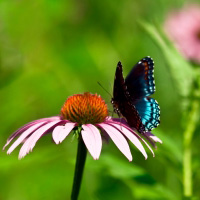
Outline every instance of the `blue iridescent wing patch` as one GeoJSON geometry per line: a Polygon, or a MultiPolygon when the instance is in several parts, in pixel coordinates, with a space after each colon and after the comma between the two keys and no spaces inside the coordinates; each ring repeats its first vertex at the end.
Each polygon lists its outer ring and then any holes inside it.
{"type": "Polygon", "coordinates": [[[147,131],[151,130],[156,127],[160,124],[160,109],[158,104],[156,100],[152,98],[148,97],[144,97],[144,98],[138,100],[134,102],[134,104],[137,110],[138,111],[141,118],[142,124],[144,125],[145,129],[145,131],[147,131]]]}

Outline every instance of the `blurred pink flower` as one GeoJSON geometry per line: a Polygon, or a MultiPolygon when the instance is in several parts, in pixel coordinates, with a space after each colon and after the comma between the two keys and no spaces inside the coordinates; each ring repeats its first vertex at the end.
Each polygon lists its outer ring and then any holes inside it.
{"type": "Polygon", "coordinates": [[[165,30],[167,34],[174,43],[180,52],[186,59],[200,63],[200,5],[196,4],[186,4],[181,10],[177,10],[170,13],[169,14],[164,25],[165,30]]]}
{"type": "MultiPolygon", "coordinates": [[[[147,155],[145,150],[142,144],[143,143],[149,148],[154,155],[153,151],[143,138],[128,126],[125,121],[115,118],[108,117],[107,106],[100,96],[89,94],[91,93],[85,93],[72,96],[67,99],[61,111],[61,116],[55,116],[53,117],[40,119],[29,123],[19,129],[8,138],[7,142],[4,147],[4,149],[16,138],[15,142],[11,145],[7,152],[9,155],[19,144],[23,143],[19,155],[19,159],[23,158],[26,155],[33,149],[37,141],[44,135],[52,132],[52,136],[55,143],[58,144],[62,142],[76,127],[81,127],[81,136],[87,148],[91,155],[95,160],[99,158],[101,152],[102,146],[102,138],[109,136],[121,152],[127,157],[129,161],[132,161],[132,157],[129,146],[127,140],[128,139],[136,146],[146,159],[147,155]]],[[[162,141],[151,133],[144,133],[144,137],[148,140],[155,146],[155,143],[158,142],[162,143],[162,141]]]]}

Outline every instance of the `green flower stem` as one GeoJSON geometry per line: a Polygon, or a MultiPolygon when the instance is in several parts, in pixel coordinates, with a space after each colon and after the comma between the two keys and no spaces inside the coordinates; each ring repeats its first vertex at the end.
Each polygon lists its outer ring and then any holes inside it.
{"type": "Polygon", "coordinates": [[[192,140],[193,134],[195,130],[198,119],[199,107],[199,102],[198,100],[194,100],[192,103],[192,107],[188,117],[189,121],[186,123],[188,124],[185,130],[183,137],[183,144],[184,148],[183,159],[183,178],[184,196],[187,197],[192,197],[192,140]]]}
{"type": "Polygon", "coordinates": [[[78,198],[79,193],[82,179],[85,163],[87,154],[87,150],[82,138],[80,134],[79,138],[77,154],[76,163],[75,171],[74,176],[73,186],[71,196],[71,200],[77,200],[78,198]]]}

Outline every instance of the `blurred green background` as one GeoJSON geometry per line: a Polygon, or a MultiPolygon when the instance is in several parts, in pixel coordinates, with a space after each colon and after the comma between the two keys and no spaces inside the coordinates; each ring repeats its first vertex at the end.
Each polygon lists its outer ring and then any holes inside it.
{"type": "MultiPolygon", "coordinates": [[[[112,142],[104,144],[100,158],[97,162],[88,154],[86,166],[79,200],[139,199],[143,200],[182,199],[183,188],[182,179],[182,149],[183,131],[182,124],[188,121],[182,121],[182,108],[181,98],[172,79],[169,69],[169,65],[164,57],[163,51],[141,24],[143,22],[161,27],[168,12],[173,9],[179,8],[187,1],[179,0],[159,0],[155,1],[143,0],[109,1],[51,0],[29,1],[21,0],[0,0],[0,119],[1,123],[0,130],[1,136],[0,143],[2,148],[11,133],[27,122],[40,118],[58,115],[63,104],[68,96],[87,91],[100,94],[107,102],[111,112],[113,108],[110,102],[110,96],[97,84],[97,80],[112,94],[114,75],[117,63],[120,59],[124,68],[124,76],[128,73],[134,64],[145,56],[150,56],[154,59],[155,67],[156,92],[154,96],[161,106],[161,124],[154,132],[163,142],[155,151],[156,157],[152,157],[151,153],[147,149],[149,157],[146,161],[132,144],[131,149],[133,157],[133,162],[129,162],[116,147],[112,142]]],[[[31,153],[22,160],[18,160],[19,147],[9,157],[5,151],[0,153],[0,200],[55,200],[70,199],[77,147],[77,141],[69,137],[59,145],[53,144],[50,134],[42,138],[31,153]]],[[[193,142],[193,175],[194,195],[198,200],[199,194],[200,171],[199,142],[200,138],[198,125],[193,142]]]]}

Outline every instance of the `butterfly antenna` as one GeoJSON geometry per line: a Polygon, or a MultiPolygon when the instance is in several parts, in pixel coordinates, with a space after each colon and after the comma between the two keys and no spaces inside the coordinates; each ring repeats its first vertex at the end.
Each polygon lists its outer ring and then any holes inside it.
{"type": "Polygon", "coordinates": [[[112,95],[102,86],[100,82],[97,82],[104,91],[106,91],[112,98],[112,95]]]}

